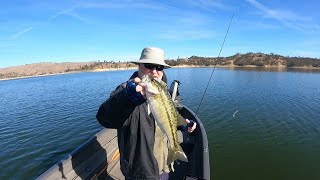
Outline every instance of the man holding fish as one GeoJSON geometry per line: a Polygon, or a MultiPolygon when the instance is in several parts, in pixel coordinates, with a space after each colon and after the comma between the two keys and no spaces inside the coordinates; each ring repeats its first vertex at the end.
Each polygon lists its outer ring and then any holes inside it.
{"type": "Polygon", "coordinates": [[[173,168],[173,162],[178,159],[187,162],[187,158],[178,141],[177,128],[180,126],[187,127],[189,133],[193,132],[197,124],[194,122],[184,118],[178,113],[168,92],[166,83],[167,79],[163,70],[170,67],[164,60],[164,50],[154,47],[148,47],[143,49],[140,59],[132,62],[139,66],[139,70],[132,75],[128,81],[120,85],[111,94],[108,100],[102,103],[97,113],[97,119],[101,125],[107,128],[115,128],[118,132],[118,143],[120,154],[120,167],[123,174],[127,179],[168,179],[168,174],[173,168]]]}

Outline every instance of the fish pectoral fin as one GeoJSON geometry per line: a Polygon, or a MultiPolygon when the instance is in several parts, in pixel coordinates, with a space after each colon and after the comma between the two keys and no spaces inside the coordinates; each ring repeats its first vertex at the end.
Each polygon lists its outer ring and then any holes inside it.
{"type": "Polygon", "coordinates": [[[179,148],[175,150],[176,149],[169,148],[167,163],[167,165],[169,165],[174,162],[174,161],[178,159],[182,161],[188,162],[187,156],[185,154],[180,146],[178,146],[179,148]]]}

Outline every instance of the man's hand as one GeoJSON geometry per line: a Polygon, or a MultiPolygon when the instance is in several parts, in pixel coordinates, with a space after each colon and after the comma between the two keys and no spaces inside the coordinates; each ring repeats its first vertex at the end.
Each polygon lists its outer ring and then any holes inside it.
{"type": "Polygon", "coordinates": [[[133,79],[133,82],[137,85],[136,88],[136,92],[140,92],[143,97],[146,98],[145,93],[145,88],[142,83],[140,85],[141,79],[138,77],[137,77],[133,79]]]}
{"type": "Polygon", "coordinates": [[[195,121],[187,119],[185,119],[188,127],[188,132],[191,133],[196,129],[197,123],[195,121]]]}
{"type": "Polygon", "coordinates": [[[128,81],[126,85],[125,92],[130,100],[136,105],[139,105],[145,102],[145,94],[144,87],[140,86],[142,85],[136,85],[142,80],[139,78],[135,78],[134,80],[128,81]]]}

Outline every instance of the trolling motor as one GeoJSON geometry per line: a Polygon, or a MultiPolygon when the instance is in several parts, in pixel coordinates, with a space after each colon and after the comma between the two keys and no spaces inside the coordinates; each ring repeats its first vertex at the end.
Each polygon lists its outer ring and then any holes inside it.
{"type": "Polygon", "coordinates": [[[173,82],[171,84],[169,91],[171,95],[172,99],[174,102],[177,101],[176,97],[179,96],[179,88],[180,82],[177,80],[173,80],[173,82]]]}
{"type": "MultiPolygon", "coordinates": [[[[180,104],[179,99],[180,101],[179,95],[180,95],[179,91],[179,87],[180,83],[178,80],[173,80],[173,82],[172,82],[170,87],[169,92],[171,95],[173,101],[176,107],[176,108],[181,109],[183,106],[180,104]]],[[[187,127],[192,127],[194,125],[194,121],[193,120],[188,120],[190,121],[186,126],[180,127],[182,128],[180,129],[185,131],[189,128],[187,127]]]]}

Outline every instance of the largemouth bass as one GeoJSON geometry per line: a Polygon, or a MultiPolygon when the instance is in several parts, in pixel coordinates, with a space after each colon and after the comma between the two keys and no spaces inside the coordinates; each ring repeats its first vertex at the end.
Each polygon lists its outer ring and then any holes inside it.
{"type": "MultiPolygon", "coordinates": [[[[167,136],[168,140],[168,152],[167,165],[169,165],[177,159],[188,162],[187,157],[180,146],[178,140],[177,129],[178,123],[180,126],[182,122],[178,122],[178,113],[176,109],[169,93],[168,92],[166,83],[162,81],[158,81],[154,79],[152,75],[148,74],[142,79],[141,83],[144,83],[145,89],[148,104],[149,104],[151,112],[159,127],[163,133],[167,136]]],[[[153,147],[156,148],[158,147],[153,147]]]]}

